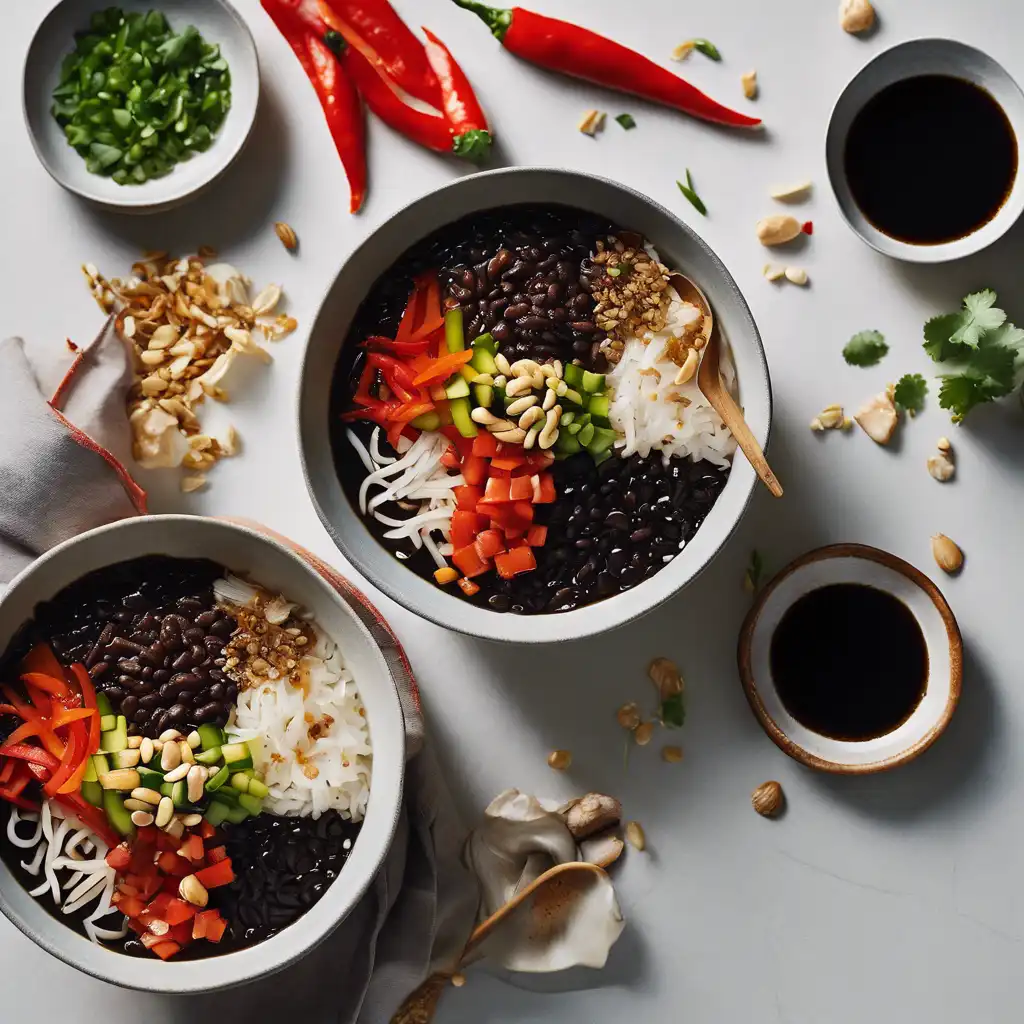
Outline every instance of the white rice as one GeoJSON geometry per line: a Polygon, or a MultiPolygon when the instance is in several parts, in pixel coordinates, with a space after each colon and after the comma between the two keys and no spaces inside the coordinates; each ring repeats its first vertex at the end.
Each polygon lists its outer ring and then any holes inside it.
{"type": "Polygon", "coordinates": [[[329,809],[337,810],[344,818],[359,822],[364,817],[371,785],[372,751],[365,711],[353,675],[344,663],[340,648],[314,624],[317,640],[310,653],[299,662],[300,686],[285,677],[240,692],[227,731],[232,740],[253,740],[254,764],[270,790],[263,809],[275,815],[318,817],[329,809]]]}
{"type": "MultiPolygon", "coordinates": [[[[706,460],[719,467],[728,467],[736,446],[731,433],[698,388],[695,374],[687,383],[680,385],[673,383],[680,367],[666,356],[666,349],[672,338],[681,338],[699,325],[700,311],[681,300],[675,290],[669,288],[670,301],[666,327],[658,332],[648,332],[644,339],[630,339],[626,344],[619,362],[606,378],[613,393],[609,415],[611,425],[621,437],[614,444],[623,458],[637,453],[646,458],[652,450],[660,451],[666,464],[672,456],[688,456],[695,461],[706,460]]],[[[731,387],[732,364],[723,358],[722,371],[731,387]]]]}

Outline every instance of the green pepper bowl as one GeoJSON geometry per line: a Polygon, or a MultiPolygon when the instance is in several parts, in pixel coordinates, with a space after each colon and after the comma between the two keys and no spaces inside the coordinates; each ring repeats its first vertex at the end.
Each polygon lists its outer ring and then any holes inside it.
{"type": "MultiPolygon", "coordinates": [[[[174,207],[202,193],[228,169],[241,154],[255,123],[260,91],[259,65],[255,43],[241,15],[225,0],[120,0],[60,0],[42,21],[28,49],[23,76],[23,111],[30,140],[45,170],[65,189],[102,207],[130,213],[154,213],[174,207]],[[231,104],[207,148],[173,164],[161,177],[149,177],[142,183],[120,184],[106,174],[90,172],[85,158],[70,145],[64,130],[52,114],[53,94],[61,81],[62,63],[75,47],[75,34],[87,29],[94,14],[115,5],[127,13],[145,14],[155,8],[165,15],[171,30],[177,34],[192,24],[206,42],[217,45],[230,73],[231,104]]],[[[181,122],[183,132],[191,131],[186,122],[181,122]]],[[[175,125],[162,134],[173,133],[175,125]]]]}

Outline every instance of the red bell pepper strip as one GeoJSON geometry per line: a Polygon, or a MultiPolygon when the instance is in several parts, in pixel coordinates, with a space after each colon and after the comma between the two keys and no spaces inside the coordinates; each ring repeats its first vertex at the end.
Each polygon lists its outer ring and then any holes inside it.
{"type": "Polygon", "coordinates": [[[730,109],[718,103],[684,80],[647,58],[614,41],[571,23],[537,14],[522,8],[502,9],[487,6],[477,0],[453,0],[457,5],[478,15],[506,49],[525,60],[549,69],[660,103],[708,121],[730,126],[753,127],[761,124],[760,120],[730,109]]]}
{"type": "Polygon", "coordinates": [[[327,27],[317,13],[315,0],[261,0],[262,6],[294,51],[316,92],[350,185],[350,210],[353,214],[361,208],[366,192],[365,120],[359,96],[345,72],[324,42],[327,27]]]}
{"type": "Polygon", "coordinates": [[[88,729],[82,722],[73,722],[68,727],[68,740],[65,754],[61,761],[60,767],[55,771],[52,777],[44,786],[44,792],[51,797],[60,792],[67,792],[64,787],[84,762],[87,756],[88,736],[88,729]]]}
{"type": "Polygon", "coordinates": [[[440,287],[436,274],[430,273],[416,277],[415,284],[416,289],[422,296],[421,317],[419,323],[411,333],[409,340],[415,342],[423,340],[444,326],[444,316],[441,310],[440,293],[440,287]]]}
{"type": "Polygon", "coordinates": [[[447,354],[433,361],[428,368],[419,373],[414,379],[414,383],[417,387],[445,380],[461,367],[471,360],[474,354],[473,349],[466,349],[461,351],[447,354]]]}
{"type": "Polygon", "coordinates": [[[56,657],[49,645],[41,643],[34,646],[22,660],[20,667],[21,673],[41,673],[57,679],[63,678],[64,672],[63,667],[56,657]]]}
{"type": "Polygon", "coordinates": [[[54,756],[42,748],[20,743],[6,745],[0,747],[0,754],[29,762],[47,769],[53,772],[59,769],[60,763],[54,756]]]}
{"type": "Polygon", "coordinates": [[[438,82],[418,40],[387,0],[325,0],[319,4],[320,14],[333,30],[338,31],[350,45],[356,48],[398,86],[411,95],[432,106],[440,107],[441,93],[438,82]]]}
{"type": "Polygon", "coordinates": [[[424,338],[415,342],[393,340],[382,336],[370,336],[362,343],[362,347],[372,351],[377,350],[393,354],[397,356],[416,356],[427,352],[431,344],[431,339],[424,338]]]}
{"type": "Polygon", "coordinates": [[[444,43],[425,27],[422,28],[428,40],[425,49],[427,57],[440,85],[442,100],[442,109],[453,132],[453,149],[456,155],[478,162],[488,155],[493,141],[486,117],[467,77],[444,43]]]}
{"type": "Polygon", "coordinates": [[[95,712],[94,716],[90,721],[90,726],[88,750],[89,755],[97,753],[99,749],[100,739],[100,721],[95,690],[90,676],[85,666],[79,663],[71,665],[71,672],[81,691],[83,706],[95,712]]]}
{"type": "Polygon", "coordinates": [[[0,786],[7,784],[14,773],[17,762],[13,759],[5,759],[0,767],[0,786]]]}
{"type": "MultiPolygon", "coordinates": [[[[415,375],[411,369],[404,363],[392,356],[371,351],[367,356],[367,363],[371,366],[382,371],[389,386],[397,393],[400,388],[407,391],[415,391],[416,386],[414,382],[415,375]]],[[[412,400],[416,395],[401,399],[406,402],[412,400]]]]}
{"type": "Polygon", "coordinates": [[[22,718],[24,722],[31,722],[39,726],[38,736],[49,754],[58,759],[64,757],[65,745],[56,735],[51,728],[48,720],[33,706],[25,703],[7,686],[0,687],[9,702],[8,706],[13,707],[13,713],[22,718]]]}
{"type": "Polygon", "coordinates": [[[47,694],[56,697],[62,701],[70,695],[70,690],[62,675],[58,678],[40,672],[28,672],[21,675],[21,681],[27,685],[33,686],[47,694]]]}
{"type": "Polygon", "coordinates": [[[115,833],[109,824],[103,812],[89,804],[78,794],[60,794],[54,799],[76,817],[111,848],[121,843],[121,837],[115,833]]]}

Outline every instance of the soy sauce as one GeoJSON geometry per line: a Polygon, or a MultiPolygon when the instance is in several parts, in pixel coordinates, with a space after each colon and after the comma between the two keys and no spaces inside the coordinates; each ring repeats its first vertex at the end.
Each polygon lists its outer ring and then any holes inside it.
{"type": "Polygon", "coordinates": [[[928,674],[927,646],[916,618],[903,602],[884,591],[862,584],[843,584],[824,586],[803,596],[788,609],[773,633],[770,650],[770,665],[775,688],[786,710],[800,723],[817,733],[841,740],[862,741],[887,734],[905,722],[923,698],[928,674]]]}
{"type": "Polygon", "coordinates": [[[913,244],[934,245],[965,237],[993,219],[1008,197],[1018,170],[1018,148],[1015,133],[1003,109],[989,92],[967,80],[947,75],[930,74],[912,77],[889,85],[868,101],[854,119],[847,138],[844,159],[846,176],[855,202],[869,222],[888,236],[913,244]]]}

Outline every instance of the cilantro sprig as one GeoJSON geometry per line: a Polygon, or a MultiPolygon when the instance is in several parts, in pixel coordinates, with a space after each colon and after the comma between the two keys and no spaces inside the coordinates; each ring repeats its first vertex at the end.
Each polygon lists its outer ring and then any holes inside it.
{"type": "Polygon", "coordinates": [[[1009,395],[1019,386],[1021,369],[1024,362],[1024,331],[1007,320],[1006,313],[995,305],[997,298],[995,290],[988,289],[967,295],[960,310],[932,318],[924,326],[924,349],[935,362],[942,364],[948,371],[940,375],[939,406],[950,411],[953,422],[960,422],[977,406],[1009,395]]]}
{"type": "Polygon", "coordinates": [[[861,367],[871,367],[877,364],[887,354],[889,349],[882,334],[876,330],[865,330],[853,335],[847,343],[843,350],[844,359],[849,365],[861,367]]]}
{"type": "Polygon", "coordinates": [[[902,376],[894,387],[893,400],[897,407],[905,411],[912,417],[923,410],[926,396],[928,392],[928,386],[924,377],[917,373],[907,374],[902,376]]]}

